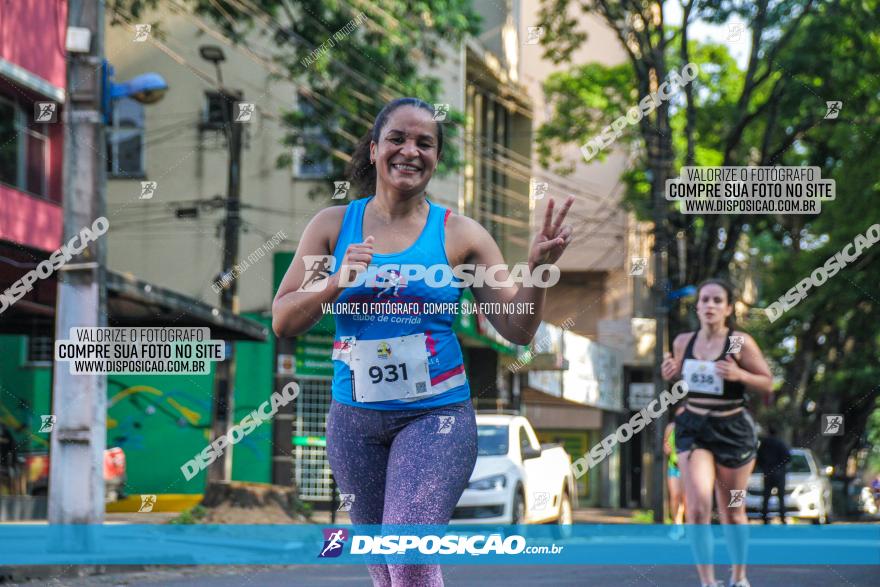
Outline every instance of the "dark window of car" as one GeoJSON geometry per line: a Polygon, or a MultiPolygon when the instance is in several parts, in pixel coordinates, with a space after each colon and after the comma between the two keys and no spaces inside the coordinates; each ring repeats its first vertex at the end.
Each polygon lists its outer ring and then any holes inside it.
{"type": "Polygon", "coordinates": [[[486,425],[482,425],[477,428],[478,456],[495,456],[508,454],[508,426],[486,425]]]}
{"type": "Polygon", "coordinates": [[[521,427],[519,431],[519,440],[520,444],[521,454],[524,454],[527,449],[533,448],[531,442],[527,433],[524,427],[521,427]]]}
{"type": "Polygon", "coordinates": [[[790,461],[788,465],[788,473],[803,473],[810,474],[814,471],[810,470],[809,462],[805,454],[798,453],[792,453],[790,461]]]}

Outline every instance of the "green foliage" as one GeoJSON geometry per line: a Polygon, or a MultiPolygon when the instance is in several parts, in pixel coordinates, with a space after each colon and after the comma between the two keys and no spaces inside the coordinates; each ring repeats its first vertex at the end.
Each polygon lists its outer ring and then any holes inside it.
{"type": "MultiPolygon", "coordinates": [[[[828,3],[809,0],[758,1],[707,0],[691,3],[690,31],[695,20],[723,24],[730,19],[746,23],[744,35],[756,48],[744,71],[723,44],[688,39],[686,60],[700,66],[689,105],[683,89],[639,124],[627,126],[615,146],[630,148],[633,164],[622,176],[627,185],[625,204],[644,220],[652,217],[652,178],[676,176],[692,148],[695,165],[805,165],[821,167],[822,177],[837,181],[837,201],[824,203],[819,216],[685,215],[671,207],[668,213],[669,231],[685,235],[684,259],[676,246],[668,247],[671,290],[699,282],[707,277],[735,275],[753,281],[761,295],[755,306],[765,307],[878,220],[880,121],[880,3],[876,0],[840,0],[828,3]],[[827,100],[843,100],[843,111],[837,120],[824,120],[827,100]],[[663,155],[649,159],[645,147],[653,140],[663,155]]],[[[784,420],[799,444],[811,447],[839,468],[862,442],[869,411],[880,391],[880,339],[876,326],[879,322],[880,245],[810,294],[802,303],[772,324],[757,310],[745,322],[774,365],[780,382],[777,401],[766,413],[784,420]],[[848,432],[845,437],[822,437],[816,434],[822,413],[844,413],[848,432]]],[[[537,134],[540,163],[562,173],[571,169],[553,155],[564,145],[584,145],[648,94],[656,82],[655,72],[677,71],[683,66],[681,24],[646,19],[659,2],[619,3],[608,1],[542,0],[541,25],[558,28],[542,44],[569,63],[579,42],[576,29],[560,25],[578,8],[602,19],[625,43],[629,59],[623,64],[576,63],[549,78],[544,88],[552,116],[537,134]]],[[[673,307],[670,316],[673,335],[686,316],[683,307],[673,307]]]]}
{"type": "Polygon", "coordinates": [[[178,516],[172,519],[167,523],[171,524],[176,524],[185,525],[202,523],[201,522],[207,514],[207,509],[200,505],[197,505],[183,512],[178,516]]]}
{"type": "Polygon", "coordinates": [[[633,523],[640,524],[653,524],[654,518],[653,510],[635,510],[632,514],[631,519],[633,523]]]}
{"type": "MultiPolygon", "coordinates": [[[[245,45],[248,35],[261,35],[272,41],[274,48],[271,59],[285,74],[280,76],[301,88],[301,99],[308,104],[309,113],[289,112],[282,114],[289,131],[284,141],[287,146],[301,145],[307,148],[307,155],[331,157],[332,169],[327,178],[328,184],[343,177],[345,165],[359,138],[366,134],[377,114],[386,103],[397,97],[414,96],[430,103],[438,103],[441,90],[439,79],[427,74],[441,59],[441,40],[457,45],[466,34],[478,34],[480,21],[469,0],[387,0],[378,5],[360,0],[315,2],[311,0],[174,0],[178,4],[184,4],[197,14],[208,17],[229,38],[245,45]],[[325,145],[311,139],[317,129],[328,139],[325,145]],[[350,34],[336,35],[347,26],[350,34]]],[[[463,119],[461,113],[450,112],[444,127],[447,138],[438,174],[442,175],[460,166],[460,154],[453,139],[463,119]]],[[[109,0],[108,8],[137,20],[159,5],[158,0],[109,0]]],[[[275,162],[280,166],[290,165],[290,155],[283,155],[275,162]]]]}

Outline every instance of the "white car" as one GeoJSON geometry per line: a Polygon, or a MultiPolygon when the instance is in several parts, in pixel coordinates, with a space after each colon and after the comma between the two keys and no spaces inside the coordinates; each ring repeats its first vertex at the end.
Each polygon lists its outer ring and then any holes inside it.
{"type": "Polygon", "coordinates": [[[572,509],[577,497],[570,457],[561,446],[554,444],[540,445],[528,420],[523,416],[492,413],[478,413],[476,417],[478,433],[478,457],[470,480],[453,513],[451,524],[514,524],[556,522],[563,524],[572,524],[572,509]]]}
{"type": "MultiPolygon", "coordinates": [[[[832,516],[831,484],[825,471],[821,469],[811,450],[802,448],[793,448],[787,470],[784,500],[785,515],[796,518],[809,519],[817,524],[827,524],[832,516]]],[[[760,518],[762,514],[763,500],[763,473],[756,467],[749,480],[746,502],[747,515],[752,518],[760,518]]],[[[778,495],[772,494],[768,504],[768,517],[778,517],[778,495]]]]}

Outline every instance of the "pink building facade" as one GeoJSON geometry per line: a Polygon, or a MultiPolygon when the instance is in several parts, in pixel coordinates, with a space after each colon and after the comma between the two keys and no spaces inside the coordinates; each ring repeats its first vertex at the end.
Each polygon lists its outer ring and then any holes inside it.
{"type": "Polygon", "coordinates": [[[35,260],[29,252],[40,256],[59,248],[62,232],[63,141],[63,111],[66,99],[66,59],[65,40],[67,25],[67,3],[63,0],[28,0],[11,2],[0,2],[0,291],[22,273],[22,264],[32,264],[35,260]]]}

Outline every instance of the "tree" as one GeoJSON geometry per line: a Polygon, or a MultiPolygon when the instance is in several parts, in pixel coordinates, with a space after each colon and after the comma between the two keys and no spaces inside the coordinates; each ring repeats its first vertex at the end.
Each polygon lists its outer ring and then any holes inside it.
{"type": "MultiPolygon", "coordinates": [[[[379,4],[357,0],[315,2],[308,0],[174,0],[175,5],[184,5],[195,13],[209,18],[233,41],[244,44],[249,35],[258,34],[271,40],[275,50],[266,59],[278,77],[297,84],[305,107],[283,113],[283,119],[289,130],[285,138],[286,146],[302,146],[306,159],[321,160],[330,155],[332,167],[327,182],[344,177],[344,168],[356,143],[368,130],[382,106],[396,97],[414,96],[434,104],[440,94],[440,80],[427,74],[441,58],[441,40],[457,45],[465,35],[478,33],[480,20],[468,0],[389,0],[379,4]],[[313,140],[317,134],[324,140],[313,140]]],[[[140,22],[147,9],[157,7],[159,0],[108,0],[108,6],[119,19],[130,24],[140,22]]],[[[454,141],[447,141],[438,171],[441,175],[460,166],[460,157],[454,141]]],[[[454,137],[456,124],[462,121],[461,113],[449,112],[447,130],[454,137]]],[[[279,166],[290,165],[291,155],[282,155],[277,162],[279,166]]],[[[153,23],[153,31],[162,34],[161,22],[153,23]]]]}
{"type": "MultiPolygon", "coordinates": [[[[584,144],[652,92],[671,73],[692,62],[700,67],[699,77],[634,125],[625,127],[618,143],[634,149],[633,166],[624,177],[628,187],[626,204],[644,218],[663,197],[666,182],[683,165],[813,165],[837,180],[838,201],[825,202],[820,216],[685,215],[668,206],[669,227],[655,226],[661,242],[667,243],[666,234],[683,235],[685,258],[679,259],[679,247],[668,246],[670,290],[696,284],[710,276],[728,276],[750,252],[762,255],[762,264],[754,264],[751,275],[764,292],[760,302],[769,303],[808,273],[878,216],[869,197],[876,197],[877,97],[880,86],[877,35],[868,33],[880,29],[878,2],[791,0],[744,2],[724,0],[681,0],[681,23],[667,23],[662,1],[542,0],[545,57],[570,64],[573,51],[587,36],[578,30],[577,9],[599,16],[616,34],[629,59],[625,65],[573,64],[570,70],[548,78],[544,91],[554,114],[538,134],[538,153],[544,166],[561,165],[553,155],[560,143],[584,144]],[[711,23],[742,22],[750,35],[750,51],[745,70],[739,68],[723,45],[691,41],[691,27],[697,20],[711,23]],[[845,111],[837,120],[825,120],[826,101],[842,99],[845,111]],[[864,194],[857,203],[844,196],[855,193],[864,194]]],[[[858,443],[869,410],[876,392],[865,388],[876,364],[876,290],[877,252],[872,250],[853,270],[845,272],[811,296],[811,300],[769,327],[760,311],[751,313],[747,326],[776,360],[783,380],[777,407],[793,417],[797,427],[813,426],[823,411],[853,412],[846,437],[831,437],[830,456],[839,467],[858,443]],[[860,285],[843,292],[847,278],[860,285]],[[805,410],[817,398],[822,400],[812,413],[805,410]]],[[[675,301],[670,315],[671,335],[684,329],[687,314],[684,305],[675,301]]],[[[804,428],[798,442],[826,443],[804,428]]]]}

